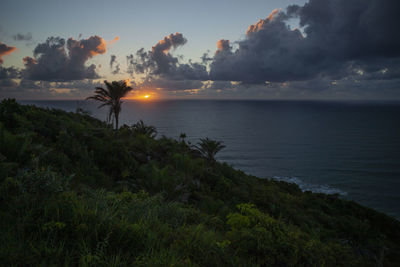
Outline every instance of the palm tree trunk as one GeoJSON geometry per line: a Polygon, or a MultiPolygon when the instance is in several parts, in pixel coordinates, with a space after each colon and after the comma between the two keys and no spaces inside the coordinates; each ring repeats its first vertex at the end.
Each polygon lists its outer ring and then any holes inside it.
{"type": "Polygon", "coordinates": [[[118,119],[119,115],[118,113],[113,114],[115,115],[116,127],[115,129],[118,130],[119,118],[118,119]]]}

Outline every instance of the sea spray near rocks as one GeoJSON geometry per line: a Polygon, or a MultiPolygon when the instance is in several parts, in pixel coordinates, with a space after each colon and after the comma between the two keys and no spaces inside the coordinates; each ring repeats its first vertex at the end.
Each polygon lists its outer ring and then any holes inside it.
{"type": "Polygon", "coordinates": [[[337,188],[324,184],[318,184],[308,183],[301,180],[300,178],[296,177],[289,177],[273,176],[272,179],[285,182],[297,184],[299,187],[303,192],[308,191],[310,191],[314,193],[335,194],[340,194],[338,195],[346,196],[348,193],[337,188]]]}

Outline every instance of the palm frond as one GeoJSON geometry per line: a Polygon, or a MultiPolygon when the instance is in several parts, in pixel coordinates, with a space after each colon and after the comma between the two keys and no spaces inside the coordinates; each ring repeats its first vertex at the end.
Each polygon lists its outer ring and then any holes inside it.
{"type": "Polygon", "coordinates": [[[116,128],[118,128],[118,119],[122,104],[121,98],[125,97],[132,89],[132,88],[127,85],[125,81],[117,81],[109,82],[105,79],[104,83],[106,86],[106,88],[98,87],[95,88],[94,95],[86,98],[86,100],[95,100],[103,103],[98,108],[106,106],[111,106],[107,116],[107,121],[110,122],[113,115],[116,122],[116,128]]]}

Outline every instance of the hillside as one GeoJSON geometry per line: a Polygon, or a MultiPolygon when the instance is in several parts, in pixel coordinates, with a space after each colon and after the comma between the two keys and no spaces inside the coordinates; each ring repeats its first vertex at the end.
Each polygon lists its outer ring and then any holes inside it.
{"type": "Polygon", "coordinates": [[[247,175],[225,163],[205,159],[184,137],[178,140],[156,135],[155,128],[140,123],[130,126],[124,125],[117,131],[83,112],[75,113],[20,105],[13,100],[3,100],[0,106],[0,262],[6,266],[66,265],[95,266],[400,266],[400,221],[351,201],[342,200],[338,196],[302,192],[296,185],[247,175]]]}

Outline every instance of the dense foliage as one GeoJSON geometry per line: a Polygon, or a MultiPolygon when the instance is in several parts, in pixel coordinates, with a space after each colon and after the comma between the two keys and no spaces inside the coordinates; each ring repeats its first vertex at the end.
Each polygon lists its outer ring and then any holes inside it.
{"type": "Polygon", "coordinates": [[[0,263],[6,266],[66,265],[99,266],[400,266],[400,224],[397,220],[353,202],[342,200],[336,196],[303,192],[293,184],[250,176],[225,164],[205,158],[204,153],[186,143],[184,134],[179,140],[162,137],[157,138],[155,128],[140,122],[132,127],[125,125],[116,131],[104,123],[87,115],[20,105],[13,100],[3,100],[0,107],[0,263]]]}

